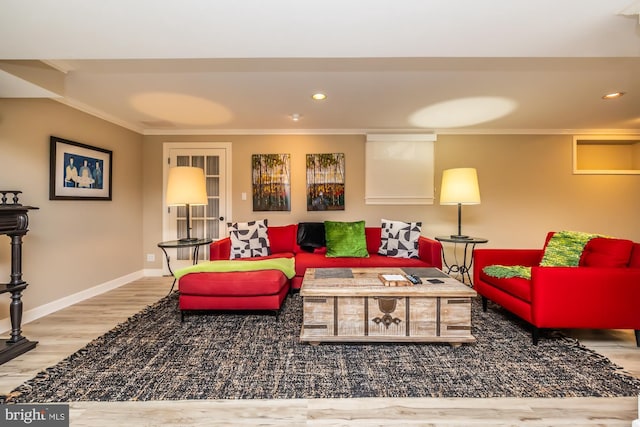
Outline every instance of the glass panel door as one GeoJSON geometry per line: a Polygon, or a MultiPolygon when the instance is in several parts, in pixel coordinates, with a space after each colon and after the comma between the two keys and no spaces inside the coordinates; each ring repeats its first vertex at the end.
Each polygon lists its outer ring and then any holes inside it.
{"type": "MultiPolygon", "coordinates": [[[[191,166],[203,169],[205,174],[208,202],[207,206],[190,206],[191,236],[199,239],[206,238],[217,240],[226,235],[226,227],[224,211],[224,184],[225,180],[224,149],[170,149],[169,167],[178,166],[191,166]]],[[[168,208],[169,217],[168,224],[169,240],[184,238],[187,233],[187,215],[186,206],[173,206],[168,208]]],[[[171,265],[173,270],[184,267],[193,263],[193,248],[180,248],[171,256],[171,265]]],[[[205,245],[199,248],[198,260],[209,260],[209,247],[205,245]]]]}

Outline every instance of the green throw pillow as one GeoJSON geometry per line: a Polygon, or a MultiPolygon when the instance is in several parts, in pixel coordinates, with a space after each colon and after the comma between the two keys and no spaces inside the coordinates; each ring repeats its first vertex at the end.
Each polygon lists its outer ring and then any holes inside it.
{"type": "Polygon", "coordinates": [[[325,237],[327,250],[326,257],[369,257],[366,241],[365,230],[365,221],[351,222],[344,222],[324,221],[325,231],[325,237]]]}

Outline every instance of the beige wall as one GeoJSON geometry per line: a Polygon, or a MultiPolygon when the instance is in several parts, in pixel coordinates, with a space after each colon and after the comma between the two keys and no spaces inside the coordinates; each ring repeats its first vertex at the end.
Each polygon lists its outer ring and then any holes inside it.
{"type": "Polygon", "coordinates": [[[465,165],[478,168],[482,201],[482,205],[463,207],[463,224],[470,224],[465,230],[472,234],[479,234],[490,239],[489,246],[498,247],[541,247],[546,231],[564,229],[600,233],[627,238],[640,242],[640,230],[637,219],[640,215],[640,175],[572,175],[572,136],[560,136],[488,135],[483,136],[440,136],[436,148],[436,166],[441,169],[465,165]]]}
{"type": "MultiPolygon", "coordinates": [[[[271,224],[279,225],[302,221],[343,220],[366,220],[368,225],[379,225],[381,218],[423,221],[423,234],[429,237],[456,232],[457,210],[455,206],[373,206],[364,204],[364,161],[365,135],[288,135],[228,136],[212,135],[208,136],[145,136],[144,141],[144,253],[156,253],[156,262],[145,262],[145,268],[161,268],[161,257],[156,245],[162,238],[162,142],[232,142],[232,221],[244,221],[267,217],[271,224]],[[346,155],[346,209],[342,212],[307,212],[305,201],[305,154],[340,152],[346,155]],[[251,154],[290,153],[292,165],[292,212],[251,212],[251,154]],[[247,192],[249,200],[241,201],[241,192],[247,192]]],[[[476,136],[440,135],[435,146],[436,200],[438,196],[442,170],[457,167],[474,167],[478,169],[482,201],[481,205],[463,207],[463,233],[491,239],[487,247],[541,247],[547,231],[565,229],[602,233],[640,241],[640,229],[637,225],[637,218],[640,214],[640,176],[572,175],[572,136],[542,136],[504,135],[476,136]]]]}
{"type": "MultiPolygon", "coordinates": [[[[29,285],[23,301],[27,310],[145,269],[160,269],[162,256],[156,245],[162,238],[162,146],[164,142],[232,142],[232,220],[243,221],[265,217],[273,224],[286,224],[300,221],[345,220],[365,219],[368,225],[378,225],[381,218],[424,221],[423,234],[429,236],[454,233],[456,228],[456,207],[450,206],[369,206],[364,204],[364,135],[268,135],[142,136],[50,100],[4,100],[0,101],[0,188],[23,190],[22,202],[41,208],[31,214],[30,231],[25,240],[23,268],[29,285]],[[50,134],[114,151],[113,201],[48,201],[50,134]],[[290,153],[292,161],[292,212],[252,212],[251,200],[241,201],[241,192],[251,193],[250,171],[251,155],[259,153],[290,153]],[[346,154],[346,210],[342,212],[307,212],[305,202],[305,154],[341,152],[346,154]],[[156,262],[145,262],[146,253],[156,253],[156,262]]],[[[477,167],[483,204],[463,207],[463,233],[490,238],[489,247],[540,247],[547,230],[569,229],[603,233],[640,241],[637,219],[640,214],[640,175],[572,175],[571,170],[572,136],[492,135],[480,136],[440,135],[435,145],[435,178],[437,199],[442,170],[455,167],[477,167]]],[[[0,281],[8,281],[10,263],[8,239],[0,237],[0,281]]],[[[0,321],[9,312],[7,298],[0,301],[0,321]]]]}
{"type": "MultiPolygon", "coordinates": [[[[22,190],[21,202],[40,208],[30,213],[30,230],[24,239],[23,258],[24,279],[30,284],[23,297],[24,309],[28,310],[127,275],[143,270],[142,243],[142,136],[51,100],[24,100],[0,99],[0,189],[22,190]],[[113,201],[49,201],[49,139],[51,135],[107,149],[113,151],[113,201]]],[[[0,282],[8,282],[10,269],[9,238],[0,236],[0,282]]],[[[9,299],[5,293],[0,300],[0,320],[8,317],[9,299]]]]}

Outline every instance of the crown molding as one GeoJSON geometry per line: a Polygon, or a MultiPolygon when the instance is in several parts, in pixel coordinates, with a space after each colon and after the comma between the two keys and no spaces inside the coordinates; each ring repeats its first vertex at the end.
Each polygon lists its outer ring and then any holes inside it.
{"type": "Polygon", "coordinates": [[[144,134],[143,129],[128,122],[115,117],[75,100],[64,97],[62,98],[51,98],[56,101],[68,106],[116,125],[140,134],[144,134]]]}
{"type": "Polygon", "coordinates": [[[365,129],[173,129],[169,130],[161,129],[148,129],[143,132],[144,135],[366,135],[369,131],[365,129]]]}
{"type": "Polygon", "coordinates": [[[173,129],[169,130],[163,129],[147,129],[141,132],[145,135],[356,135],[379,134],[425,134],[448,135],[577,135],[640,135],[640,129],[434,129],[434,130],[408,128],[404,129],[173,129]]]}

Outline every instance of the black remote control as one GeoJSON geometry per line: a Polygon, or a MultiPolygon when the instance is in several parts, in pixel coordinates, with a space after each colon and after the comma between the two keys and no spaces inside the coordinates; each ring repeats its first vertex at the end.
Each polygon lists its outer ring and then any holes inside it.
{"type": "Polygon", "coordinates": [[[417,276],[415,275],[407,274],[406,276],[408,280],[414,284],[414,285],[418,284],[422,284],[422,283],[421,279],[417,276]]]}

